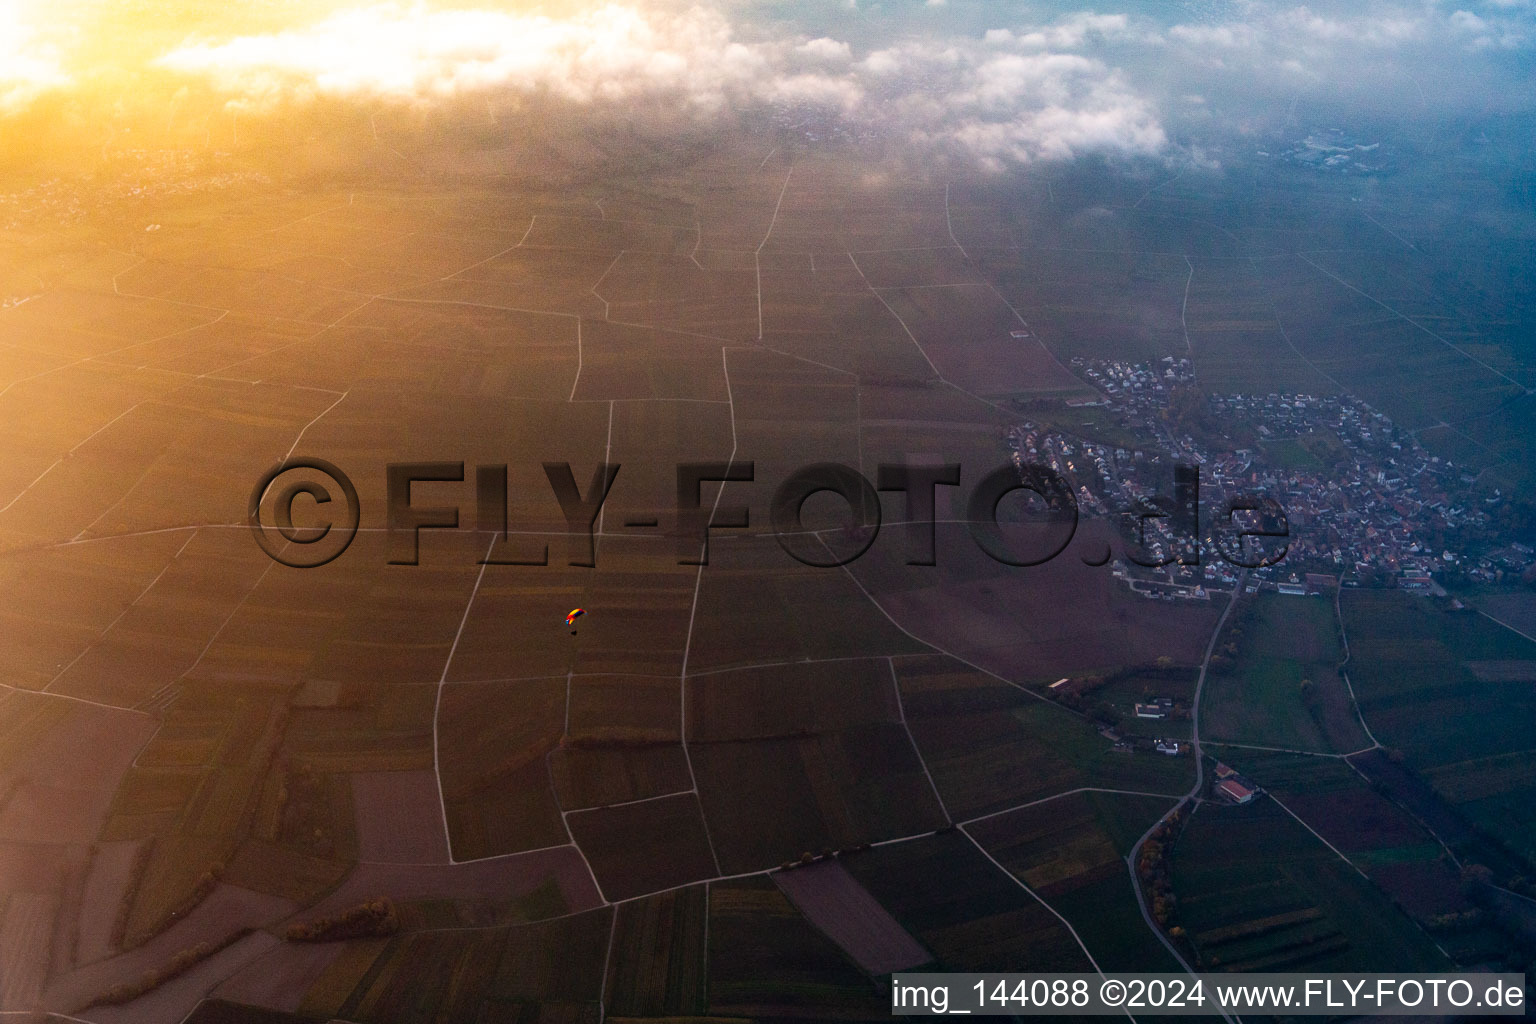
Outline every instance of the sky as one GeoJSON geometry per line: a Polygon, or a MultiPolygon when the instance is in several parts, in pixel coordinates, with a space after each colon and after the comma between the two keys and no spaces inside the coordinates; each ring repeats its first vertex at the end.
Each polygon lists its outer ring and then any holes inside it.
{"type": "Polygon", "coordinates": [[[1096,6],[968,0],[827,0],[817,3],[645,0],[545,3],[259,0],[241,5],[185,0],[0,0],[0,125],[48,102],[112,111],[198,101],[251,116],[274,115],[318,102],[424,109],[481,100],[582,108],[619,107],[632,115],[660,109],[700,121],[755,108],[801,110],[925,150],[940,150],[993,170],[1092,154],[1215,166],[1234,145],[1294,117],[1298,104],[1368,118],[1435,121],[1527,112],[1536,102],[1536,0],[1401,0],[1300,4],[1251,0],[1153,0],[1096,6]]]}

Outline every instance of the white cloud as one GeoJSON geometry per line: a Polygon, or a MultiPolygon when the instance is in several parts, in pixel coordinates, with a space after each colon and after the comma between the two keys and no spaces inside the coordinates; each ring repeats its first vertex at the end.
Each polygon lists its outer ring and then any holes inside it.
{"type": "Polygon", "coordinates": [[[984,40],[992,45],[1007,45],[1028,49],[1078,49],[1088,42],[1125,36],[1129,31],[1129,19],[1123,14],[1103,15],[1090,12],[1080,12],[1062,17],[1050,25],[1013,30],[1006,28],[995,28],[987,31],[984,40]]]}
{"type": "Polygon", "coordinates": [[[877,76],[890,75],[902,70],[905,65],[900,49],[889,49],[872,52],[858,65],[861,69],[877,76]]]}
{"type": "Polygon", "coordinates": [[[20,3],[15,0],[0,0],[0,115],[15,113],[25,108],[44,93],[67,86],[72,80],[63,67],[57,49],[41,40],[23,15],[20,3]]]}
{"type": "Polygon", "coordinates": [[[683,103],[700,112],[763,103],[792,107],[811,106],[892,136],[914,138],[969,154],[989,164],[1065,157],[1090,150],[1156,154],[1167,144],[1153,104],[1139,97],[1102,61],[1066,51],[1129,30],[1125,16],[1084,13],[1065,17],[1039,28],[988,36],[993,45],[964,38],[911,39],[872,50],[856,61],[849,43],[826,36],[798,42],[770,38],[745,42],[722,13],[696,8],[678,12],[646,6],[643,0],[618,1],[573,17],[382,4],[346,11],[304,28],[222,41],[193,41],[159,59],[160,66],[203,79],[250,107],[322,96],[391,101],[419,105],[465,95],[508,90],[578,103],[683,103]]]}
{"type": "Polygon", "coordinates": [[[864,90],[855,82],[847,78],[815,74],[803,74],[773,79],[764,91],[765,97],[773,102],[799,105],[804,104],[839,108],[846,112],[852,112],[864,98],[864,90]]]}
{"type": "Polygon", "coordinates": [[[1490,48],[1513,49],[1523,46],[1529,38],[1529,25],[1508,16],[1506,12],[1518,7],[1506,1],[1494,5],[1503,9],[1485,18],[1465,9],[1458,9],[1451,14],[1449,22],[1453,29],[1462,36],[1472,49],[1490,48]]]}
{"type": "Polygon", "coordinates": [[[1487,23],[1476,14],[1466,10],[1456,10],[1451,16],[1450,20],[1452,25],[1460,31],[1479,32],[1486,30],[1487,23]]]}
{"type": "Polygon", "coordinates": [[[1084,77],[1097,77],[1105,70],[1102,64],[1077,55],[1067,54],[1045,54],[1027,56],[1011,55],[990,59],[979,67],[974,76],[975,88],[968,93],[957,94],[955,100],[967,100],[983,107],[995,109],[1023,106],[1054,105],[1069,102],[1074,85],[1084,77]]]}
{"type": "Polygon", "coordinates": [[[421,101],[497,89],[548,92],[576,101],[621,100],[640,95],[677,94],[703,106],[719,106],[736,86],[752,81],[762,70],[762,55],[732,40],[730,27],[721,16],[698,9],[676,16],[646,15],[636,8],[610,5],[569,20],[488,10],[433,10],[423,7],[403,8],[385,4],[342,12],[310,27],[216,43],[191,43],[159,59],[161,67],[206,77],[221,89],[259,102],[315,95],[421,101]]]}
{"type": "Polygon", "coordinates": [[[1209,25],[1204,24],[1192,25],[1179,24],[1172,27],[1168,34],[1171,38],[1200,48],[1231,49],[1255,45],[1260,37],[1257,29],[1249,24],[1231,24],[1209,25]]]}
{"type": "MultiPolygon", "coordinates": [[[[699,114],[763,104],[819,108],[861,130],[964,151],[993,166],[1091,152],[1172,156],[1166,117],[1189,119],[1188,94],[1201,94],[1199,132],[1253,131],[1255,110],[1272,109],[1275,92],[1289,102],[1302,90],[1338,87],[1380,97],[1383,77],[1400,90],[1404,69],[1455,44],[1468,51],[1524,45],[1528,0],[1374,0],[1359,13],[1244,0],[1229,20],[1159,27],[1150,16],[1079,11],[1032,23],[1010,23],[979,34],[882,35],[883,14],[859,14],[860,52],[832,34],[809,38],[784,29],[791,16],[741,27],[744,5],[700,0],[692,8],[669,0],[612,0],[567,16],[488,9],[432,7],[424,1],[412,7],[383,2],[351,9],[310,25],[262,35],[190,42],[159,59],[161,67],[204,80],[248,107],[326,96],[423,105],[470,94],[512,93],[579,104],[622,103],[638,117],[652,104],[699,114]]],[[[1189,138],[1180,148],[1221,149],[1216,140],[1189,138]]]]}
{"type": "Polygon", "coordinates": [[[1322,42],[1360,43],[1375,46],[1394,46],[1420,37],[1427,28],[1424,19],[1416,15],[1376,13],[1354,18],[1331,18],[1317,15],[1304,5],[1282,12],[1275,20],[1274,29],[1281,33],[1289,31],[1322,42]]]}
{"type": "Polygon", "coordinates": [[[807,41],[796,48],[796,52],[819,60],[828,61],[845,62],[851,60],[851,49],[848,43],[826,37],[821,37],[807,41]]]}
{"type": "Polygon", "coordinates": [[[1049,107],[1002,122],[967,121],[956,130],[955,137],[988,167],[999,169],[1010,163],[1027,163],[1042,159],[1065,159],[1085,152],[1110,151],[1147,155],[1157,154],[1165,148],[1167,140],[1162,127],[1138,103],[1113,100],[1096,109],[1070,109],[1049,107]]]}

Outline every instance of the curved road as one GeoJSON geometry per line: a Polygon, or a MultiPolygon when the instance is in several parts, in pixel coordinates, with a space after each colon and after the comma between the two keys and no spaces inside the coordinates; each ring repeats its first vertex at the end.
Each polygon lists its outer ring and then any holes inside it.
{"type": "MultiPolygon", "coordinates": [[[[1223,628],[1245,585],[1247,574],[1245,570],[1239,576],[1226,606],[1213,631],[1202,661],[1191,705],[1191,746],[1196,768],[1196,777],[1193,785],[1176,806],[1151,826],[1137,841],[1126,858],[1139,908],[1147,925],[1184,969],[1192,975],[1196,974],[1151,915],[1136,869],[1141,849],[1152,833],[1167,820],[1169,816],[1197,796],[1203,787],[1203,762],[1199,729],[1200,715],[1200,699],[1210,662],[1223,628]]],[[[1233,1018],[1223,1011],[1222,1015],[1230,1024],[1234,1024],[1233,1018]]]]}

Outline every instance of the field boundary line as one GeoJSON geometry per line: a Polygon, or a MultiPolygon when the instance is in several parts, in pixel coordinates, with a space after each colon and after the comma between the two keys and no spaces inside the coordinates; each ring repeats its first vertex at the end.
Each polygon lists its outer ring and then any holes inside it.
{"type": "Polygon", "coordinates": [[[1179,794],[1172,794],[1089,786],[1072,789],[1015,805],[957,822],[958,826],[968,826],[1081,793],[1101,793],[1164,799],[1175,802],[1176,806],[1186,798],[1179,794]]]}
{"type": "Polygon", "coordinates": [[[1361,753],[1371,749],[1382,749],[1382,745],[1369,728],[1353,686],[1347,668],[1352,658],[1352,650],[1350,646],[1342,610],[1343,574],[1341,573],[1334,594],[1335,617],[1344,651],[1344,658],[1339,664],[1336,670],[1345,683],[1348,694],[1356,716],[1372,746],[1356,753],[1361,753]]]}
{"type": "Polygon", "coordinates": [[[1426,327],[1415,319],[1401,312],[1385,302],[1357,287],[1298,252],[1296,256],[1319,272],[1374,303],[1438,341],[1470,361],[1522,391],[1527,396],[1536,394],[1536,389],[1530,388],[1475,356],[1426,327]]]}
{"type": "Polygon", "coordinates": [[[433,770],[438,792],[446,849],[447,847],[449,864],[459,864],[453,853],[453,842],[446,812],[446,804],[441,774],[439,724],[442,696],[452,662],[466,626],[467,621],[489,565],[488,561],[495,544],[494,535],[478,572],[455,636],[446,658],[436,689],[432,722],[433,754],[433,770]]]}
{"type": "Polygon", "coordinates": [[[1526,633],[1512,625],[1488,613],[1479,607],[1477,610],[1479,614],[1529,641],[1536,643],[1536,638],[1526,633]]]}
{"type": "Polygon", "coordinates": [[[905,713],[899,678],[896,671],[893,658],[887,656],[886,660],[896,701],[899,718],[912,750],[922,769],[946,822],[954,825],[954,820],[910,728],[905,713]]]}

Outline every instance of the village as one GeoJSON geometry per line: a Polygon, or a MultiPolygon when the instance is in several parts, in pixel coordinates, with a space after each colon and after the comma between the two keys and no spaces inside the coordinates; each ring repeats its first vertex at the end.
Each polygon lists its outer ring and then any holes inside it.
{"type": "Polygon", "coordinates": [[[1353,397],[1322,398],[1306,394],[1200,395],[1189,359],[1164,358],[1160,364],[1073,361],[1073,368],[1100,392],[1098,399],[1068,403],[1068,410],[1085,414],[1084,436],[1027,420],[1008,431],[1015,464],[1046,464],[1071,484],[1082,514],[1119,517],[1130,557],[1113,559],[1112,572],[1148,598],[1208,600],[1210,589],[1229,590],[1238,584],[1241,561],[1251,566],[1245,588],[1303,595],[1342,586],[1394,586],[1426,593],[1444,594],[1435,576],[1453,572],[1465,580],[1490,583],[1527,578],[1536,572],[1536,548],[1501,537],[1494,514],[1505,499],[1499,491],[1474,491],[1478,479],[1426,450],[1382,413],[1353,397]],[[1283,512],[1284,539],[1263,539],[1260,557],[1238,551],[1235,527],[1222,521],[1233,498],[1272,498],[1283,512]],[[1172,496],[1175,465],[1196,465],[1200,476],[1199,538],[1183,533],[1178,515],[1142,516],[1172,496]],[[1121,437],[1120,445],[1089,438],[1109,431],[1121,437]]]}

